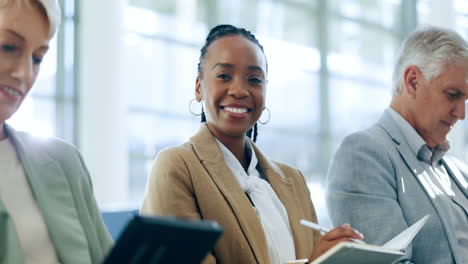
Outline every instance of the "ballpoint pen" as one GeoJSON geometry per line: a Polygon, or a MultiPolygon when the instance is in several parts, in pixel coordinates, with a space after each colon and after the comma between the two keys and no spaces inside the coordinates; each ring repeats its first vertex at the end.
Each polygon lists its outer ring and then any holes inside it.
{"type": "MultiPolygon", "coordinates": [[[[327,233],[333,229],[326,227],[324,227],[320,225],[304,219],[302,219],[301,218],[300,223],[305,226],[321,232],[326,233],[327,233]]],[[[352,238],[349,238],[351,241],[362,244],[365,244],[365,242],[361,240],[352,238]]]]}

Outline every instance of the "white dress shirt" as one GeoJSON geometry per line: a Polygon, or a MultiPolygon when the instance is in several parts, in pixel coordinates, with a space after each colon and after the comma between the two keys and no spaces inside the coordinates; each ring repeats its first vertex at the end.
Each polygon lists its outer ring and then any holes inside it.
{"type": "Polygon", "coordinates": [[[246,140],[246,148],[251,158],[247,172],[230,150],[225,147],[218,139],[217,141],[226,162],[242,188],[248,196],[253,204],[264,230],[268,246],[270,258],[270,263],[275,264],[281,264],[291,260],[295,260],[295,247],[286,209],[268,182],[260,174],[259,170],[257,169],[258,161],[251,145],[250,141],[246,140]]]}

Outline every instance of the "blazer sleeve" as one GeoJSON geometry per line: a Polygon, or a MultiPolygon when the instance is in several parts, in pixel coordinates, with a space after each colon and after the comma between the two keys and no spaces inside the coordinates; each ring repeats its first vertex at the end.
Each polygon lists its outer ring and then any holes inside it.
{"type": "MultiPolygon", "coordinates": [[[[147,185],[146,192],[140,212],[141,214],[174,216],[192,219],[201,219],[201,215],[198,209],[189,168],[179,148],[172,148],[160,152],[157,157],[152,166],[147,185]]],[[[208,254],[202,263],[207,264],[216,263],[216,259],[212,254],[208,254]]]]}
{"type": "MultiPolygon", "coordinates": [[[[297,169],[297,171],[300,177],[299,176],[300,182],[300,186],[303,186],[303,192],[306,194],[302,196],[303,198],[301,202],[303,209],[310,218],[308,219],[316,223],[318,222],[316,212],[314,206],[310,197],[311,197],[310,191],[307,184],[306,180],[301,171],[297,169]]],[[[311,242],[308,242],[312,245],[311,247],[311,251],[309,255],[312,255],[317,244],[321,236],[320,232],[315,230],[308,230],[308,231],[313,233],[313,237],[311,242]]]]}
{"type": "Polygon", "coordinates": [[[107,229],[102,219],[101,214],[94,196],[91,177],[89,172],[81,155],[76,147],[64,141],[56,139],[50,139],[41,143],[44,151],[60,164],[64,172],[63,177],[66,178],[69,184],[71,193],[75,202],[75,206],[78,218],[86,237],[89,248],[92,263],[101,263],[113,245],[113,242],[107,229]]]}
{"type": "Polygon", "coordinates": [[[94,228],[97,234],[99,244],[102,249],[105,256],[112,247],[113,246],[113,242],[108,230],[103,221],[102,216],[99,209],[93,193],[92,181],[89,172],[79,151],[75,149],[79,158],[79,160],[84,171],[86,176],[84,179],[85,185],[89,187],[89,193],[85,193],[84,197],[87,205],[88,211],[94,225],[94,228]]]}
{"type": "MultiPolygon", "coordinates": [[[[364,234],[365,241],[372,244],[382,245],[408,227],[397,198],[398,190],[397,179],[388,150],[389,146],[377,138],[369,135],[364,132],[360,132],[346,137],[332,160],[327,179],[327,192],[326,196],[330,218],[335,226],[347,223],[364,234]]],[[[411,263],[412,249],[408,247],[404,256],[397,263],[411,263]]]]}

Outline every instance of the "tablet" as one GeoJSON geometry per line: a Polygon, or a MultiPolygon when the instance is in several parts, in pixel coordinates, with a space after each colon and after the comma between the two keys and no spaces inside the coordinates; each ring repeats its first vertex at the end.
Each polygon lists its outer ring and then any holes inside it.
{"type": "Polygon", "coordinates": [[[111,250],[103,263],[108,264],[124,263],[133,264],[194,263],[200,263],[210,251],[224,230],[216,222],[206,221],[190,220],[170,217],[138,216],[134,216],[119,237],[115,245],[111,250]]]}

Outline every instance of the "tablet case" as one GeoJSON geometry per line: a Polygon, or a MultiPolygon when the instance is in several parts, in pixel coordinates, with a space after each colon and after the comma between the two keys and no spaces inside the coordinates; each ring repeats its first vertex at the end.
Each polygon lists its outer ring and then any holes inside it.
{"type": "Polygon", "coordinates": [[[103,263],[106,264],[117,264],[121,263],[130,264],[154,264],[177,263],[200,263],[212,248],[224,230],[216,222],[182,219],[170,217],[134,216],[132,220],[130,221],[103,263]]]}

